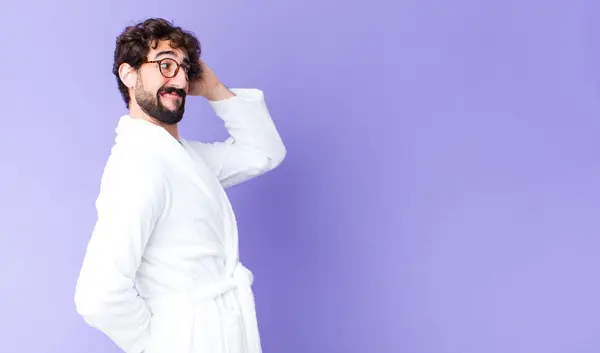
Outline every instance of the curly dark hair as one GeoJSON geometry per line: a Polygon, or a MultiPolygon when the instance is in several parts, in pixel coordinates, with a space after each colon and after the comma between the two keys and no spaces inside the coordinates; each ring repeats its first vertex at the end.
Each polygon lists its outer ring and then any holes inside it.
{"type": "Polygon", "coordinates": [[[187,53],[191,65],[188,73],[190,77],[195,77],[199,75],[200,71],[198,60],[201,53],[201,49],[199,41],[192,32],[184,30],[180,27],[175,26],[170,22],[164,19],[158,18],[149,18],[137,24],[126,27],[116,40],[116,45],[114,53],[113,73],[117,79],[118,87],[127,108],[129,108],[130,98],[128,88],[124,85],[119,76],[119,68],[121,64],[126,63],[130,65],[135,69],[138,70],[146,59],[151,47],[155,49],[159,41],[165,40],[169,40],[171,47],[181,49],[187,53]]]}

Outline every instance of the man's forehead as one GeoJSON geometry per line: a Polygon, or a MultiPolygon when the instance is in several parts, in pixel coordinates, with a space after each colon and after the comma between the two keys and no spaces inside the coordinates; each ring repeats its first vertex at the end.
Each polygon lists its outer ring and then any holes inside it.
{"type": "Polygon", "coordinates": [[[156,47],[151,46],[150,50],[148,53],[148,57],[151,58],[158,59],[162,57],[171,57],[176,58],[187,59],[187,56],[185,52],[179,48],[172,48],[169,41],[160,41],[156,47]]]}

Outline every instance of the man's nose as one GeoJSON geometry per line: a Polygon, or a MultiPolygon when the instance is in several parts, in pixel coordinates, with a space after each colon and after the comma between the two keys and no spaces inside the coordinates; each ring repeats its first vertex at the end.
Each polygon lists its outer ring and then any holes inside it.
{"type": "Polygon", "coordinates": [[[187,79],[187,76],[184,70],[180,68],[177,73],[176,75],[171,78],[170,79],[170,83],[174,86],[178,88],[183,89],[187,93],[189,83],[187,79]]]}

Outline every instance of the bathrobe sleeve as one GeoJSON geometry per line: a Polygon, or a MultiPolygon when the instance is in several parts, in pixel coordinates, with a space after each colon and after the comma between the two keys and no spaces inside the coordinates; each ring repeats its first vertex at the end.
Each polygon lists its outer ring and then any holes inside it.
{"type": "Polygon", "coordinates": [[[141,261],[143,252],[155,225],[161,214],[165,201],[165,185],[158,168],[133,156],[127,157],[121,155],[108,160],[102,180],[99,195],[96,202],[98,218],[90,239],[77,282],[75,294],[75,303],[77,311],[89,325],[98,329],[108,336],[119,348],[128,353],[140,353],[144,348],[149,336],[151,314],[146,304],[134,287],[134,278],[141,261]]]}
{"type": "Polygon", "coordinates": [[[266,105],[263,91],[256,89],[230,89],[236,96],[222,100],[209,102],[218,117],[223,121],[230,136],[224,142],[206,143],[195,141],[187,141],[200,156],[217,176],[223,187],[229,187],[270,171],[276,167],[285,159],[286,149],[266,105]]]}

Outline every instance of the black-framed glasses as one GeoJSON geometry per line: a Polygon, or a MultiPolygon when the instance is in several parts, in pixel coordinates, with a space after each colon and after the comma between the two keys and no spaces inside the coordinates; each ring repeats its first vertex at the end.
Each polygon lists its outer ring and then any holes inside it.
{"type": "MultiPolygon", "coordinates": [[[[176,76],[180,68],[184,68],[183,69],[185,73],[185,76],[188,81],[191,79],[191,72],[190,74],[191,65],[186,63],[180,64],[175,60],[171,58],[164,58],[159,60],[146,60],[145,63],[157,63],[160,71],[163,76],[167,78],[171,78],[176,76]]],[[[202,71],[200,68],[198,74],[202,71]]]]}

